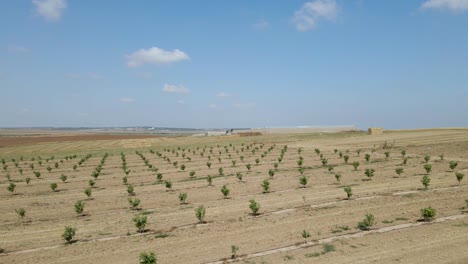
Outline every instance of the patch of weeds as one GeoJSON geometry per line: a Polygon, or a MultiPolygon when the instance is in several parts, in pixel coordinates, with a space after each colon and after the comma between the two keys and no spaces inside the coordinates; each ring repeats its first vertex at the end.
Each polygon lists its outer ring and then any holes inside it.
{"type": "Polygon", "coordinates": [[[394,220],[385,220],[381,222],[385,224],[390,224],[394,222],[394,220]]]}
{"type": "Polygon", "coordinates": [[[454,224],[454,226],[461,227],[468,227],[468,223],[466,223],[462,222],[464,223],[454,224]]]}
{"type": "Polygon", "coordinates": [[[349,226],[335,226],[335,228],[331,230],[331,233],[340,233],[344,231],[350,230],[349,226]]]}
{"type": "Polygon", "coordinates": [[[143,215],[147,215],[152,214],[155,212],[148,211],[144,211],[140,213],[143,215]]]}
{"type": "Polygon", "coordinates": [[[396,220],[394,221],[406,221],[410,219],[403,217],[398,217],[394,219],[396,220]]]}
{"type": "Polygon", "coordinates": [[[157,234],[156,233],[155,238],[165,238],[171,236],[169,234],[165,233],[159,233],[161,234],[157,234]]]}
{"type": "Polygon", "coordinates": [[[309,253],[305,254],[305,256],[306,258],[319,257],[321,254],[317,252],[313,253],[309,253]]]}
{"type": "Polygon", "coordinates": [[[325,244],[324,243],[323,248],[322,254],[324,254],[335,251],[335,246],[331,244],[325,244]]]}
{"type": "Polygon", "coordinates": [[[102,231],[98,233],[98,235],[103,236],[113,235],[112,234],[111,232],[102,232],[102,231]]]}
{"type": "Polygon", "coordinates": [[[416,194],[414,193],[408,193],[410,194],[405,194],[400,197],[407,198],[412,198],[416,196],[416,194]]]}
{"type": "Polygon", "coordinates": [[[287,255],[283,257],[284,262],[285,261],[294,260],[294,257],[289,255],[287,255]]]}

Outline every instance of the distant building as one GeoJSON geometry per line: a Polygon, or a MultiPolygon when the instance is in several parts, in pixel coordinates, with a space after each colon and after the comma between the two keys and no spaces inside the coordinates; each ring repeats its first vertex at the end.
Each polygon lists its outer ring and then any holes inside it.
{"type": "Polygon", "coordinates": [[[381,128],[369,128],[368,131],[370,135],[379,135],[383,134],[383,129],[381,128]]]}

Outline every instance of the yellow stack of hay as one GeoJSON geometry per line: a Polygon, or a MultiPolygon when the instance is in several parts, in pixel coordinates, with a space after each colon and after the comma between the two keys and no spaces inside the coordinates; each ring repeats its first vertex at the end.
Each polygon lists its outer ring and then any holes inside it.
{"type": "Polygon", "coordinates": [[[379,135],[383,134],[383,129],[381,128],[369,128],[368,131],[370,135],[379,135]]]}

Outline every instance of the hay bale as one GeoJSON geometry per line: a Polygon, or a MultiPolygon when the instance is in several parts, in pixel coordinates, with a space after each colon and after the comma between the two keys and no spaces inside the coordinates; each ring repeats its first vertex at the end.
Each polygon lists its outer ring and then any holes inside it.
{"type": "Polygon", "coordinates": [[[379,135],[383,134],[383,129],[381,128],[369,128],[368,131],[370,135],[379,135]]]}

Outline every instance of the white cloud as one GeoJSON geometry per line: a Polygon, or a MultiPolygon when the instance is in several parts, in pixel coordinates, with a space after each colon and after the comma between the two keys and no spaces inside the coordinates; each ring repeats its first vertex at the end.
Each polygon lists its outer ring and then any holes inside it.
{"type": "Polygon", "coordinates": [[[180,86],[168,84],[165,84],[162,90],[163,92],[167,93],[171,93],[186,94],[190,93],[190,91],[189,89],[184,87],[185,86],[180,86]]]}
{"type": "Polygon", "coordinates": [[[132,103],[136,101],[135,99],[126,97],[122,97],[124,98],[120,98],[120,102],[125,103],[132,103]]]}
{"type": "Polygon", "coordinates": [[[131,54],[126,56],[128,61],[127,62],[128,67],[136,67],[145,64],[153,64],[157,65],[173,63],[181,61],[190,59],[188,55],[181,50],[175,49],[172,51],[168,51],[161,49],[157,47],[153,47],[148,49],[141,49],[131,54]]]}
{"type": "Polygon", "coordinates": [[[177,103],[180,104],[185,104],[185,101],[183,100],[177,100],[177,103]]]}
{"type": "Polygon", "coordinates": [[[7,51],[11,53],[26,53],[30,52],[30,49],[20,46],[15,45],[11,45],[7,47],[7,51]]]}
{"type": "Polygon", "coordinates": [[[213,109],[218,107],[217,106],[216,104],[209,104],[208,107],[209,108],[213,109]]]}
{"type": "Polygon", "coordinates": [[[455,12],[460,12],[467,11],[468,9],[468,0],[426,0],[421,6],[422,9],[446,9],[455,12]]]}
{"type": "Polygon", "coordinates": [[[233,95],[228,93],[222,92],[219,93],[215,96],[220,97],[230,97],[233,95]]]}
{"type": "Polygon", "coordinates": [[[270,28],[270,26],[269,22],[268,22],[264,20],[261,20],[253,24],[253,28],[257,30],[265,30],[269,28],[270,28]]]}
{"type": "Polygon", "coordinates": [[[46,20],[51,21],[58,21],[61,17],[62,14],[64,10],[67,6],[67,4],[66,0],[32,0],[32,2],[36,7],[36,11],[39,15],[43,16],[46,20]]]}
{"type": "Polygon", "coordinates": [[[316,27],[318,21],[323,20],[334,20],[338,12],[338,8],[335,0],[316,0],[309,2],[305,3],[298,11],[296,11],[292,20],[295,25],[297,30],[302,31],[306,31],[311,30],[316,27]]]}

